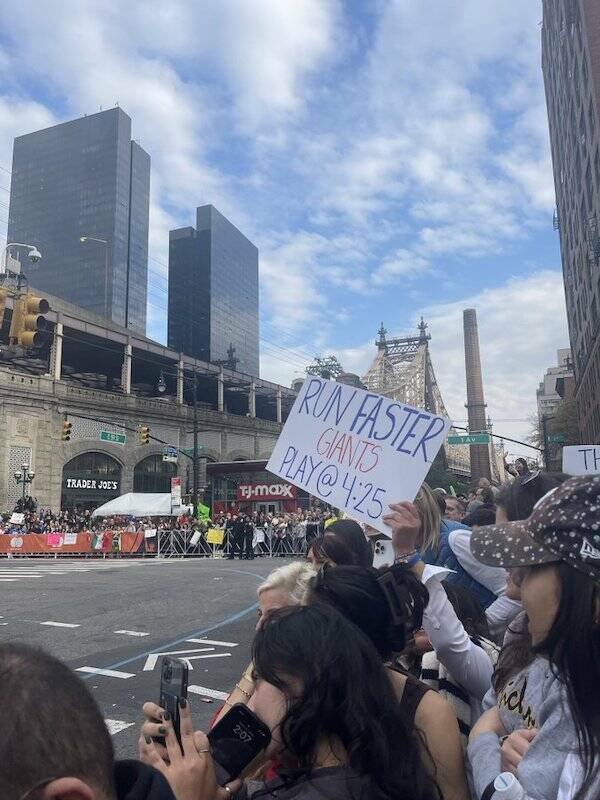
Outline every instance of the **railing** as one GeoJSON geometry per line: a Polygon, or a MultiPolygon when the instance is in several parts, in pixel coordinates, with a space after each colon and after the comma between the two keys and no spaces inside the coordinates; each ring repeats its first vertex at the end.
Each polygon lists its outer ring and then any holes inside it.
{"type": "MultiPolygon", "coordinates": [[[[158,558],[171,559],[194,558],[227,558],[242,557],[244,549],[242,542],[233,543],[232,537],[225,535],[222,545],[208,543],[205,533],[200,536],[191,529],[179,530],[158,530],[155,535],[147,538],[144,532],[126,532],[106,531],[99,534],[82,533],[63,536],[63,540],[58,544],[57,534],[0,534],[0,558],[158,558]]],[[[306,553],[306,538],[297,531],[282,535],[269,528],[265,529],[257,528],[254,535],[250,554],[255,557],[304,557],[306,553]]]]}

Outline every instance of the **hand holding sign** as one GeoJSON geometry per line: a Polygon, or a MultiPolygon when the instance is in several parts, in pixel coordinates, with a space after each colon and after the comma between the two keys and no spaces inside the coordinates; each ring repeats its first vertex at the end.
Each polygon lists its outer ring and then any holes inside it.
{"type": "Polygon", "coordinates": [[[390,506],[390,512],[383,516],[384,523],[389,526],[392,532],[392,541],[395,552],[407,554],[415,550],[421,533],[422,521],[418,508],[411,502],[406,501],[398,503],[392,503],[390,506]]]}
{"type": "Polygon", "coordinates": [[[267,466],[268,470],[336,507],[345,510],[350,517],[366,523],[390,537],[390,530],[383,520],[391,501],[413,500],[445,438],[450,425],[450,420],[373,393],[310,375],[301,388],[267,466]]]}

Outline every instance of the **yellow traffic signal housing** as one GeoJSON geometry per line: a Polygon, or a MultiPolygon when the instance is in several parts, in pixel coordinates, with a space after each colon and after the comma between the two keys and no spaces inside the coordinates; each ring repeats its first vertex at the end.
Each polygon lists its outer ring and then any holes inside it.
{"type": "Polygon", "coordinates": [[[28,348],[37,348],[43,345],[49,339],[50,323],[43,315],[51,309],[47,299],[31,294],[27,294],[19,298],[15,299],[10,331],[10,342],[28,348]]]}
{"type": "Polygon", "coordinates": [[[150,430],[149,426],[143,425],[138,428],[139,443],[143,445],[149,444],[150,440],[150,430]]]}
{"type": "Polygon", "coordinates": [[[50,323],[43,315],[47,313],[50,309],[48,301],[44,298],[29,294],[24,296],[24,313],[22,325],[22,329],[18,343],[25,347],[39,347],[45,343],[48,339],[50,327],[50,323]]]}
{"type": "Polygon", "coordinates": [[[72,424],[69,420],[64,420],[62,426],[62,430],[61,441],[70,441],[71,435],[72,424]]]}

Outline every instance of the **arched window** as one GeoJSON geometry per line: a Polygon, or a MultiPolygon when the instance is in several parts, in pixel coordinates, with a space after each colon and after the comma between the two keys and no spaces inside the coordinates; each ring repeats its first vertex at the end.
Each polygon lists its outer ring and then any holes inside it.
{"type": "Polygon", "coordinates": [[[157,454],[146,457],[135,466],[134,473],[134,492],[145,493],[166,493],[171,491],[171,478],[176,475],[177,465],[171,462],[164,462],[162,455],[157,454]]]}
{"type": "Polygon", "coordinates": [[[72,459],[64,465],[62,475],[61,508],[91,510],[121,494],[121,484],[122,468],[120,463],[114,458],[102,452],[91,451],[79,455],[72,459]]]}

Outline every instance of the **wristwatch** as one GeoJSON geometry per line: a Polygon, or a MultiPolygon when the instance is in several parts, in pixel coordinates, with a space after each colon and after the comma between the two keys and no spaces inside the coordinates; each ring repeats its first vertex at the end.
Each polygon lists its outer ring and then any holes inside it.
{"type": "Polygon", "coordinates": [[[406,554],[396,555],[394,560],[394,564],[398,564],[407,566],[412,567],[422,559],[421,553],[417,550],[415,550],[406,554]]]}

